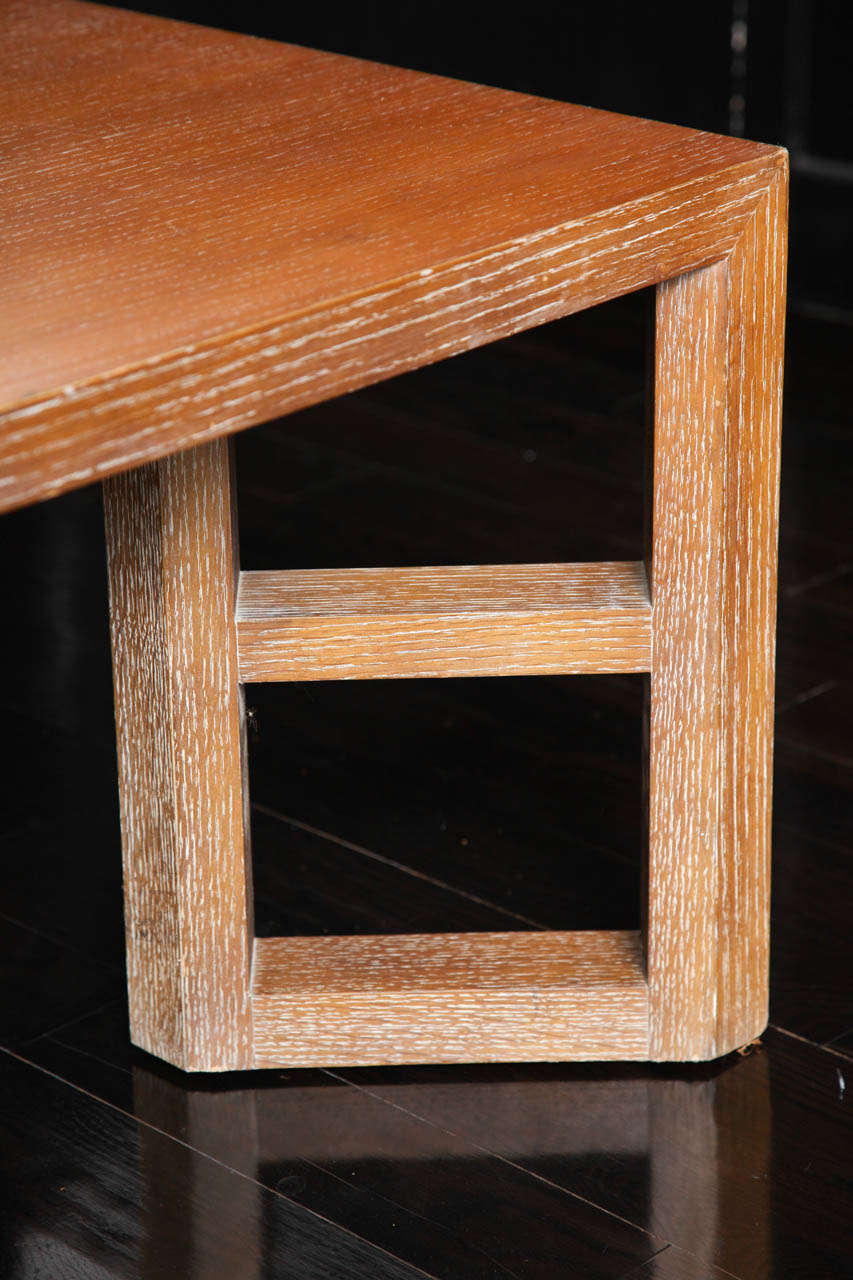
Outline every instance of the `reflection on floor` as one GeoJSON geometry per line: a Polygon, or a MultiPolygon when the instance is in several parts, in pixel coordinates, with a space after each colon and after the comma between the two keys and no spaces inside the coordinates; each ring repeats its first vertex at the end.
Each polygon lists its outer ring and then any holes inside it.
{"type": "MultiPolygon", "coordinates": [[[[791,319],[783,487],[774,869],[773,1025],[750,1051],[706,1066],[547,1065],[268,1072],[209,1078],[184,1076],[129,1047],[123,998],[121,899],[100,498],[93,488],[5,518],[2,543],[7,606],[2,704],[12,753],[0,838],[7,866],[2,911],[2,1098],[0,1274],[12,1276],[353,1277],[638,1277],[758,1280],[851,1275],[853,1014],[849,935],[853,892],[853,755],[849,661],[853,629],[851,374],[844,331],[791,319]]],[[[257,932],[267,934],[637,926],[641,813],[639,676],[253,686],[252,786],[257,932]]],[[[622,301],[247,433],[238,441],[243,565],[258,568],[634,558],[642,529],[643,297],[622,301]]]]}

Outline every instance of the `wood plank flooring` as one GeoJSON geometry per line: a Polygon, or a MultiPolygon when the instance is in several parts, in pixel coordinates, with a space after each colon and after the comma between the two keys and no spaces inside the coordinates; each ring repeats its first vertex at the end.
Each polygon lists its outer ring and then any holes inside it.
{"type": "MultiPolygon", "coordinates": [[[[853,598],[851,363],[837,329],[793,318],[790,324],[783,475],[773,918],[772,1028],[750,1052],[696,1067],[587,1064],[278,1071],[186,1077],[128,1046],[125,1017],[119,847],[100,497],[92,488],[4,518],[0,546],[7,612],[0,643],[6,677],[0,699],[10,754],[0,832],[5,878],[0,908],[0,1274],[18,1277],[432,1277],[818,1280],[853,1275],[853,980],[853,739],[851,733],[853,598]]],[[[252,783],[257,929],[261,935],[638,927],[641,675],[253,685],[252,783]]],[[[243,564],[254,570],[638,558],[641,530],[644,298],[625,300],[247,433],[238,444],[243,564]]]]}

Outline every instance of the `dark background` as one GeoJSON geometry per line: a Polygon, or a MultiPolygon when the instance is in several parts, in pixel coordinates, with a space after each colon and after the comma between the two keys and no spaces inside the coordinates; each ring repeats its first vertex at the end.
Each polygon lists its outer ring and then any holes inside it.
{"type": "MultiPolygon", "coordinates": [[[[5,516],[0,524],[2,719],[9,758],[0,824],[4,882],[0,916],[0,1268],[2,1277],[368,1276],[385,1280],[570,1280],[836,1280],[851,1273],[853,1038],[850,943],[853,908],[853,508],[850,70],[853,0],[695,0],[691,6],[602,0],[527,3],[501,14],[485,5],[378,0],[360,4],[132,3],[134,8],[788,146],[792,154],[790,300],[785,377],[774,801],[771,1025],[758,1046],[709,1065],[578,1064],[248,1073],[199,1080],[130,1048],[125,1007],[119,840],[101,495],[96,484],[5,516]]],[[[636,927],[640,908],[642,676],[253,685],[258,730],[251,741],[255,907],[258,934],[429,932],[488,929],[636,927]]],[[[638,559],[642,551],[645,295],[632,295],[240,434],[237,441],[242,563],[249,568],[638,559]]]]}
{"type": "Polygon", "coordinates": [[[787,146],[792,159],[790,293],[794,308],[825,314],[828,307],[853,317],[853,268],[849,246],[853,211],[853,6],[849,0],[700,0],[639,5],[633,0],[533,0],[513,9],[462,0],[368,0],[364,3],[263,3],[258,0],[134,0],[125,7],[602,108],[787,146]]]}

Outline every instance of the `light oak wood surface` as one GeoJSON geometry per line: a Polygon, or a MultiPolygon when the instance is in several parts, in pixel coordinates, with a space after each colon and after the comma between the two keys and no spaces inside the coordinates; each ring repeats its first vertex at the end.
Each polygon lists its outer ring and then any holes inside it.
{"type": "Polygon", "coordinates": [[[648,963],[655,1005],[654,1030],[661,1056],[698,1037],[713,1044],[718,993],[719,940],[717,930],[718,876],[722,851],[719,826],[721,689],[719,663],[723,642],[720,534],[725,489],[726,367],[719,357],[726,340],[726,264],[722,263],[664,285],[659,292],[656,341],[657,376],[652,564],[656,642],[651,687],[648,893],[648,963]]]}
{"type": "Polygon", "coordinates": [[[237,604],[238,663],[243,681],[388,678],[646,671],[650,669],[651,614],[643,562],[600,562],[591,564],[487,566],[242,573],[237,604]]]}
{"type": "Polygon", "coordinates": [[[744,228],[741,241],[728,260],[665,284],[658,290],[652,544],[650,548],[653,648],[651,683],[648,907],[647,936],[652,1056],[657,1058],[714,1057],[750,1041],[765,1028],[767,1017],[773,690],[782,370],[784,335],[785,182],[775,180],[744,228]]]}
{"type": "Polygon", "coordinates": [[[132,1034],[136,1043],[185,1068],[585,1057],[711,1058],[754,1038],[766,1022],[773,654],[787,163],[781,150],[67,0],[11,0],[0,13],[0,136],[8,154],[0,203],[7,248],[0,265],[0,509],[122,471],[106,491],[132,1034]],[[649,671],[648,880],[642,933],[435,935],[400,938],[253,939],[242,681],[551,672],[649,671]],[[482,566],[239,574],[229,432],[653,283],[658,289],[646,564],[482,566]]]}
{"type": "Polygon", "coordinates": [[[5,158],[0,210],[6,248],[0,264],[0,509],[30,502],[701,266],[730,253],[782,156],[777,149],[70,0],[12,0],[0,10],[0,142],[5,158]]]}
{"type": "Polygon", "coordinates": [[[647,1057],[649,1002],[638,933],[589,931],[582,933],[549,932],[256,939],[252,994],[255,1023],[255,1065],[308,1066],[333,1060],[340,1064],[548,1060],[647,1057]]]}
{"type": "Polygon", "coordinates": [[[228,441],[218,441],[112,479],[104,486],[124,872],[125,914],[131,1033],[136,1044],[189,1070],[225,1070],[252,1065],[252,1038],[249,990],[252,932],[243,703],[237,673],[234,617],[236,581],[232,480],[228,441]]]}

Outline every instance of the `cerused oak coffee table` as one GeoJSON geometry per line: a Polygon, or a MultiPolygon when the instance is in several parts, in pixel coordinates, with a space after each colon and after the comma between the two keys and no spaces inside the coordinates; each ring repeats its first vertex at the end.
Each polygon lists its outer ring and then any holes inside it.
{"type": "Polygon", "coordinates": [[[14,0],[2,9],[0,125],[4,141],[0,501],[6,509],[104,478],[122,821],[131,1033],[136,1044],[189,1070],[297,1065],[593,1058],[679,1060],[715,1057],[757,1036],[766,1022],[770,783],[787,169],[783,150],[68,0],[14,0]],[[648,671],[648,874],[641,932],[530,932],[378,937],[253,938],[242,687],[250,681],[648,671]],[[239,572],[229,433],[652,284],[657,286],[649,536],[644,562],[293,572],[239,572]]]}

